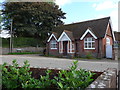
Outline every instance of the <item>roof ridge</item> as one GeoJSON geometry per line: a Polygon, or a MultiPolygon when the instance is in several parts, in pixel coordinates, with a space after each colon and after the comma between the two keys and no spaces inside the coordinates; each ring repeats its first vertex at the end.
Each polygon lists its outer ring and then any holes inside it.
{"type": "Polygon", "coordinates": [[[109,17],[105,17],[96,19],[92,19],[79,22],[67,24],[62,25],[64,26],[76,24],[88,22],[100,20],[104,19],[108,19],[106,18],[110,19],[110,15],[109,17]]]}

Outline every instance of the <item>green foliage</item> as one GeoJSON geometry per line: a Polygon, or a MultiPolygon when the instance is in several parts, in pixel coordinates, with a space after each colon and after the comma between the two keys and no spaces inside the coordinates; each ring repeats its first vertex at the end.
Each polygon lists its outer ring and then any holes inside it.
{"type": "Polygon", "coordinates": [[[63,24],[63,21],[62,23],[61,19],[65,19],[65,13],[63,13],[63,12],[55,3],[41,2],[14,2],[8,3],[8,2],[4,4],[3,5],[4,8],[2,9],[2,13],[4,17],[4,26],[6,29],[10,29],[10,23],[12,22],[13,24],[13,30],[14,34],[16,34],[18,36],[33,36],[37,38],[39,37],[42,41],[44,39],[45,41],[48,32],[49,32],[56,26],[63,24]],[[12,21],[11,20],[12,18],[12,21]]]}
{"type": "Polygon", "coordinates": [[[83,89],[87,87],[90,83],[91,82],[94,80],[90,78],[95,74],[90,72],[91,71],[86,71],[83,69],[77,70],[77,65],[78,61],[74,61],[72,66],[70,67],[70,71],[62,70],[59,72],[58,77],[55,77],[56,82],[54,82],[58,87],[60,89],[68,88],[68,89],[70,88],[74,88],[83,89]]]}
{"type": "MultiPolygon", "coordinates": [[[[2,17],[0,14],[0,31],[2,27],[1,28],[2,17]]],[[[1,14],[1,10],[0,13],[1,14]]]]}
{"type": "Polygon", "coordinates": [[[16,52],[14,53],[8,53],[8,55],[18,55],[31,54],[40,54],[40,52],[16,52]]]}
{"type": "Polygon", "coordinates": [[[28,81],[24,84],[22,84],[22,87],[25,88],[50,88],[50,87],[52,84],[53,80],[51,78],[50,80],[50,75],[49,75],[51,71],[49,70],[46,71],[46,76],[42,76],[41,74],[40,79],[36,80],[38,79],[33,79],[33,78],[28,81]]]}
{"type": "MultiPolygon", "coordinates": [[[[44,46],[43,42],[42,42],[39,40],[34,38],[26,37],[16,37],[18,38],[13,38],[13,47],[36,47],[38,45],[40,47],[44,46]],[[35,43],[32,43],[33,42],[35,43]]],[[[3,39],[2,37],[2,46],[5,47],[9,47],[9,39],[3,39]]]]}
{"type": "Polygon", "coordinates": [[[23,46],[24,47],[31,46],[36,47],[37,45],[40,46],[41,45],[40,40],[34,38],[20,37],[16,37],[18,38],[14,38],[13,42],[14,40],[14,46],[17,47],[15,46],[19,47],[23,46]]]}
{"type": "Polygon", "coordinates": [[[17,64],[16,60],[13,60],[12,65],[9,65],[8,68],[4,67],[8,64],[4,63],[2,66],[2,83],[4,88],[17,88],[22,87],[22,83],[24,83],[28,81],[29,79],[30,81],[31,76],[31,72],[29,72],[30,68],[29,69],[30,64],[28,64],[28,61],[25,61],[23,66],[20,68],[18,68],[18,64],[17,64]]]}
{"type": "Polygon", "coordinates": [[[9,47],[9,39],[7,38],[1,38],[2,43],[2,47],[9,47]]]}
{"type": "Polygon", "coordinates": [[[4,89],[5,88],[12,88],[10,89],[17,88],[50,88],[52,86],[56,87],[54,88],[63,89],[68,89],[72,88],[83,89],[87,87],[91,82],[93,79],[90,78],[95,74],[89,71],[85,71],[84,69],[77,70],[77,65],[78,61],[74,61],[72,66],[71,66],[69,71],[64,70],[60,70],[58,74],[58,76],[54,76],[54,77],[52,80],[50,77],[51,72],[52,72],[51,70],[47,70],[45,76],[40,75],[40,79],[36,79],[31,77],[32,72],[29,72],[30,68],[29,69],[30,64],[28,64],[28,61],[25,61],[23,66],[20,68],[18,68],[18,64],[17,64],[16,60],[13,60],[12,65],[8,65],[8,68],[6,68],[6,64],[7,65],[5,62],[2,66],[2,76],[3,74],[2,79],[4,89]]]}
{"type": "Polygon", "coordinates": [[[86,56],[87,59],[93,59],[93,55],[90,53],[89,52],[86,56]]]}

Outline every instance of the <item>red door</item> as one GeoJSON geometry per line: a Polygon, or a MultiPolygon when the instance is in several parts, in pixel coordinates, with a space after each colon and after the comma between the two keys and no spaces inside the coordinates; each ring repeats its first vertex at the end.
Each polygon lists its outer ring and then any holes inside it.
{"type": "Polygon", "coordinates": [[[68,41],[63,41],[63,55],[67,55],[67,45],[68,41]]]}

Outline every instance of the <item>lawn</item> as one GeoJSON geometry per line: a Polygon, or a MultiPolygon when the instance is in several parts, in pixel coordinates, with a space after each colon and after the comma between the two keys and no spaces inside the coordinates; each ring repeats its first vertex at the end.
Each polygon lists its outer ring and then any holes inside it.
{"type": "Polygon", "coordinates": [[[41,54],[41,52],[15,52],[13,53],[8,53],[8,55],[18,55],[31,54],[41,54]]]}

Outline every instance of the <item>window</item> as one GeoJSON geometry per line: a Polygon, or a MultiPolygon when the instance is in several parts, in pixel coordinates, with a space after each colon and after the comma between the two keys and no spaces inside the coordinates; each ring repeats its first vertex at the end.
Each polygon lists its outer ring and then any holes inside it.
{"type": "Polygon", "coordinates": [[[118,48],[120,46],[118,44],[120,43],[118,41],[114,41],[114,48],[118,48]]]}
{"type": "Polygon", "coordinates": [[[57,49],[57,42],[54,40],[52,40],[51,43],[50,47],[51,45],[51,49],[57,49]]]}
{"type": "Polygon", "coordinates": [[[84,41],[84,49],[95,49],[95,42],[94,38],[85,38],[84,41]]]}
{"type": "Polygon", "coordinates": [[[72,50],[74,50],[74,44],[72,44],[72,50]]]}
{"type": "Polygon", "coordinates": [[[109,45],[110,45],[110,39],[108,38],[106,38],[106,44],[109,45]]]}

